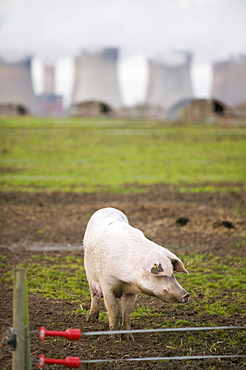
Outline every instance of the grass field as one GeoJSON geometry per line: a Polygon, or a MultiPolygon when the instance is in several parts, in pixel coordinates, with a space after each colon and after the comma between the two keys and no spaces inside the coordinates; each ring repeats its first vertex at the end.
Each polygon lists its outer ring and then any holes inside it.
{"type": "MultiPolygon", "coordinates": [[[[210,254],[209,256],[194,254],[182,258],[186,266],[192,273],[188,277],[185,275],[179,275],[178,280],[188,291],[192,292],[193,302],[192,301],[193,308],[198,310],[202,314],[218,314],[229,317],[234,315],[238,311],[245,301],[243,292],[245,292],[245,258],[227,256],[221,262],[221,258],[210,254]]],[[[62,257],[53,257],[34,255],[31,260],[19,266],[27,269],[28,275],[28,284],[29,292],[33,294],[40,294],[48,298],[65,300],[69,300],[79,306],[82,300],[90,301],[90,295],[83,264],[82,258],[72,256],[62,257]]],[[[9,281],[13,281],[13,272],[11,269],[0,278],[0,282],[9,281]]],[[[141,312],[135,312],[135,317],[144,313],[151,315],[149,307],[142,307],[141,312]]],[[[5,267],[5,257],[0,254],[0,266],[5,267]]],[[[182,306],[182,310],[189,310],[191,302],[189,306],[182,306]]],[[[78,308],[78,312],[82,311],[78,308]]]]}
{"type": "MultiPolygon", "coordinates": [[[[236,326],[245,324],[245,210],[245,191],[233,193],[238,190],[246,189],[246,127],[223,127],[203,125],[171,125],[167,123],[113,120],[32,118],[22,118],[0,119],[0,191],[60,191],[87,192],[102,191],[123,193],[134,191],[140,192],[145,190],[144,185],[163,182],[176,185],[180,192],[188,191],[193,192],[232,190],[219,194],[180,194],[174,189],[175,198],[170,203],[167,196],[143,194],[125,195],[98,194],[85,196],[81,194],[42,194],[2,194],[1,215],[4,243],[14,249],[1,248],[0,261],[3,304],[0,313],[7,323],[11,321],[13,270],[17,267],[24,267],[27,271],[30,308],[30,322],[35,330],[43,323],[46,327],[66,329],[66,325],[88,327],[86,320],[90,303],[89,289],[83,266],[83,255],[70,249],[54,252],[42,250],[43,245],[77,245],[82,236],[89,215],[99,204],[114,205],[129,212],[134,225],[140,223],[150,238],[159,242],[160,237],[166,247],[175,248],[191,275],[179,275],[177,279],[185,289],[191,293],[190,305],[167,305],[147,297],[140,297],[132,316],[134,328],[144,328],[218,326],[236,326]],[[177,226],[176,218],[184,215],[190,219],[186,227],[177,226]],[[37,243],[40,247],[40,252],[33,252],[26,248],[37,243]],[[230,221],[234,227],[226,228],[221,221],[230,221]],[[69,202],[58,202],[68,196],[69,202]],[[131,202],[136,198],[136,205],[131,202]]],[[[153,353],[159,356],[167,355],[217,354],[242,354],[245,346],[245,331],[203,333],[187,333],[176,336],[147,336],[128,345],[133,357],[146,357],[153,353]]],[[[81,349],[69,344],[65,352],[90,358],[93,348],[96,358],[103,357],[110,342],[105,338],[94,342],[84,341],[81,349]]],[[[105,309],[102,307],[99,324],[90,324],[89,330],[106,330],[108,319],[105,309]]],[[[58,355],[57,343],[48,342],[45,352],[49,356],[63,357],[65,349],[62,345],[58,355]]],[[[127,352],[127,342],[117,341],[115,358],[123,358],[127,352]]],[[[222,367],[219,359],[217,363],[199,362],[198,368],[218,369],[222,367]]],[[[234,359],[222,368],[238,369],[245,365],[242,360],[234,363],[234,359]]],[[[32,338],[33,353],[39,353],[40,343],[32,338]]],[[[5,362],[9,364],[11,355],[8,349],[5,362]]]]}
{"type": "Polygon", "coordinates": [[[242,127],[224,128],[200,125],[173,126],[159,122],[141,122],[106,119],[70,119],[36,118],[29,117],[25,118],[0,118],[0,186],[2,190],[35,191],[45,190],[52,191],[81,191],[90,192],[102,190],[113,192],[128,192],[145,185],[163,182],[179,185],[180,191],[189,189],[191,191],[204,191],[215,190],[218,185],[224,182],[233,190],[237,190],[237,183],[246,183],[246,129],[242,127]]]}

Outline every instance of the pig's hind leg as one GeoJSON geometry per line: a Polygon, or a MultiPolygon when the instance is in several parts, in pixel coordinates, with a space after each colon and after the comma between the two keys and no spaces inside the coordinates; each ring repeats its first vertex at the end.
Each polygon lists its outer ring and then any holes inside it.
{"type": "MultiPolygon", "coordinates": [[[[131,314],[134,307],[137,295],[133,294],[123,294],[121,301],[122,313],[122,329],[125,330],[131,330],[131,314]]],[[[128,334],[124,334],[125,339],[128,340],[134,340],[134,337],[132,333],[126,333],[128,334]]]]}

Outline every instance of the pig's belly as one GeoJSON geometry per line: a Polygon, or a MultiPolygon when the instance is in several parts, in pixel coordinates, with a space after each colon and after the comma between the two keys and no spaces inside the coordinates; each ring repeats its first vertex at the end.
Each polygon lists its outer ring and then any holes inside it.
{"type": "Polygon", "coordinates": [[[122,282],[120,281],[112,287],[112,290],[115,296],[118,297],[122,296],[124,294],[133,294],[135,295],[140,293],[141,292],[139,288],[137,286],[129,284],[129,283],[122,282]]]}
{"type": "Polygon", "coordinates": [[[95,276],[93,277],[91,276],[90,280],[89,278],[92,295],[93,296],[97,296],[98,298],[99,299],[105,296],[106,291],[110,291],[116,296],[114,297],[120,298],[124,294],[133,294],[135,295],[141,293],[141,291],[139,287],[135,284],[127,283],[129,282],[122,281],[112,276],[108,277],[107,281],[106,281],[95,276]]]}

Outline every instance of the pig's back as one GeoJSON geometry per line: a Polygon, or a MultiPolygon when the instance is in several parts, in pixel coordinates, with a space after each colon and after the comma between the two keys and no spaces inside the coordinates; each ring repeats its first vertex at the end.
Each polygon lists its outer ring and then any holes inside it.
{"type": "Polygon", "coordinates": [[[125,283],[129,283],[134,275],[139,271],[142,271],[143,260],[150,250],[157,247],[154,243],[147,239],[141,231],[129,225],[128,223],[119,221],[114,221],[103,228],[103,231],[96,233],[98,234],[90,237],[90,233],[88,233],[85,239],[84,252],[84,263],[87,276],[90,281],[109,283],[117,281],[124,281],[125,283]]]}
{"type": "Polygon", "coordinates": [[[84,263],[88,280],[91,282],[104,282],[116,280],[127,282],[138,271],[142,271],[142,265],[145,257],[151,250],[164,249],[145,237],[142,231],[129,225],[127,218],[122,212],[112,209],[105,208],[100,210],[93,214],[86,229],[84,240],[84,263]]]}
{"type": "Polygon", "coordinates": [[[89,247],[98,243],[98,242],[103,236],[107,232],[108,226],[116,222],[121,222],[127,224],[129,224],[127,217],[124,213],[114,208],[109,207],[100,209],[93,214],[90,219],[87,225],[85,232],[83,243],[84,248],[89,247]]]}

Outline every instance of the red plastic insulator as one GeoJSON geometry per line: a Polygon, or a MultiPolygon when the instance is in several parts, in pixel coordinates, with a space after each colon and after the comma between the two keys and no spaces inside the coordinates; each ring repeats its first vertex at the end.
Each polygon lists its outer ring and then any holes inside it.
{"type": "Polygon", "coordinates": [[[45,330],[47,329],[43,326],[42,326],[39,331],[39,338],[43,340],[46,336],[59,336],[67,338],[69,340],[80,340],[81,336],[81,332],[80,329],[68,329],[65,331],[53,331],[45,330]]]}
{"type": "Polygon", "coordinates": [[[66,338],[69,340],[80,340],[81,336],[81,332],[80,329],[67,329],[66,332],[66,338]]]}
{"type": "Polygon", "coordinates": [[[81,364],[80,358],[78,357],[67,357],[64,359],[59,359],[47,358],[43,355],[40,355],[38,364],[40,368],[43,368],[45,364],[58,364],[63,365],[68,368],[79,368],[81,364]]]}

